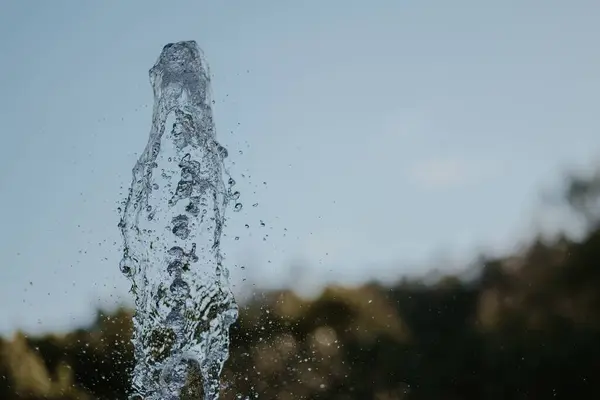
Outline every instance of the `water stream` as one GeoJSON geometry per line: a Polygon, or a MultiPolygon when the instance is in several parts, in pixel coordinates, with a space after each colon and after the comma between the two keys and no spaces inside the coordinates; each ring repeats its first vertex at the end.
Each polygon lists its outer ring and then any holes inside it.
{"type": "Polygon", "coordinates": [[[132,183],[119,225],[124,241],[124,251],[120,269],[130,279],[135,300],[134,333],[133,339],[135,359],[131,399],[158,400],[180,400],[182,388],[191,382],[194,368],[201,376],[200,390],[207,400],[218,399],[221,369],[228,356],[229,327],[237,319],[237,307],[229,287],[227,268],[221,263],[220,238],[229,201],[238,197],[231,191],[235,182],[225,174],[223,161],[227,156],[227,150],[217,142],[213,119],[209,69],[202,52],[194,41],[167,44],[149,73],[154,93],[152,124],[147,145],[133,169],[132,183]]]}

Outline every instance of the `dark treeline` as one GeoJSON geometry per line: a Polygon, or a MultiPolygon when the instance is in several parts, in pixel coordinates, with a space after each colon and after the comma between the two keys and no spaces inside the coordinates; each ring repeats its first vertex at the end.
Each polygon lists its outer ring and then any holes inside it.
{"type": "MultiPolygon", "coordinates": [[[[330,287],[316,300],[304,300],[287,291],[268,293],[246,304],[232,332],[231,357],[224,372],[222,399],[237,399],[236,394],[264,399],[450,400],[467,399],[600,399],[600,328],[600,231],[598,223],[599,178],[587,179],[573,179],[566,196],[569,204],[588,224],[588,233],[581,241],[560,238],[549,241],[536,240],[524,251],[509,257],[480,261],[478,278],[466,281],[450,276],[428,285],[415,280],[404,280],[391,286],[372,284],[357,288],[330,287]]],[[[99,312],[94,325],[63,335],[50,335],[34,338],[19,334],[0,342],[0,399],[56,400],[79,399],[125,399],[129,384],[129,372],[132,366],[131,331],[131,311],[123,309],[109,315],[99,312]]],[[[192,379],[183,398],[199,398],[198,384],[192,379]]]]}

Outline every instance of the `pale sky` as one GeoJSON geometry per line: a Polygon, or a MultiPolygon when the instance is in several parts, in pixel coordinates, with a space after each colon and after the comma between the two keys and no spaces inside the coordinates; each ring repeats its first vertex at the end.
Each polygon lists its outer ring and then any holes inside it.
{"type": "Polygon", "coordinates": [[[595,0],[419,1],[381,0],[275,1],[30,1],[0,0],[0,120],[2,124],[0,154],[0,333],[22,328],[32,331],[65,329],[89,321],[94,305],[128,300],[128,283],[118,270],[121,248],[116,207],[130,185],[131,169],[148,139],[153,98],[147,74],[166,42],[195,39],[204,50],[212,69],[218,139],[230,150],[229,167],[242,193],[243,212],[230,215],[223,245],[237,292],[243,288],[242,278],[261,287],[278,287],[293,282],[306,288],[331,281],[356,283],[368,278],[389,279],[409,273],[425,273],[428,258],[447,250],[455,254],[473,254],[481,248],[506,249],[534,230],[540,190],[557,180],[566,167],[594,163],[600,153],[600,119],[597,112],[600,96],[600,2],[595,0]],[[309,275],[298,278],[291,267],[302,264],[309,275]]]}

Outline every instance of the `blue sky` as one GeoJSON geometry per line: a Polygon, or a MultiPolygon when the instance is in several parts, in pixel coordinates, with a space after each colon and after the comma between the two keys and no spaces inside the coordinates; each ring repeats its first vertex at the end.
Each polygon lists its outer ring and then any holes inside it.
{"type": "Polygon", "coordinates": [[[539,209],[539,191],[555,182],[565,168],[588,165],[599,159],[600,35],[600,3],[593,1],[352,1],[196,1],[0,2],[0,118],[2,122],[0,154],[0,297],[0,331],[64,329],[87,320],[94,305],[126,300],[127,281],[119,274],[120,242],[117,208],[129,185],[131,168],[148,140],[153,97],[147,73],[167,42],[195,39],[204,50],[212,68],[218,138],[230,152],[229,167],[242,193],[243,211],[230,217],[223,245],[238,292],[246,280],[267,288],[293,283],[306,290],[325,280],[353,283],[370,278],[388,279],[409,273],[425,273],[430,258],[443,254],[457,257],[484,249],[506,249],[551,219],[539,209]],[[294,265],[305,265],[307,274],[297,277],[294,265]]]}

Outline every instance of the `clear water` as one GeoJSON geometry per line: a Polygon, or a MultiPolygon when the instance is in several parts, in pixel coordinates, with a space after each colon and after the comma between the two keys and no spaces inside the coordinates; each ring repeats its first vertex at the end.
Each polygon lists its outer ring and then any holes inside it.
{"type": "MultiPolygon", "coordinates": [[[[211,106],[210,73],[202,52],[193,40],[166,45],[149,73],[154,92],[152,125],[147,145],[133,169],[133,180],[119,225],[124,239],[124,251],[120,269],[131,281],[136,307],[133,342],[136,362],[133,374],[133,393],[131,398],[149,400],[179,400],[183,386],[189,385],[192,368],[201,373],[201,391],[206,399],[217,399],[219,394],[219,378],[224,363],[228,357],[229,327],[237,319],[237,307],[229,287],[227,269],[223,265],[219,245],[227,206],[230,199],[237,200],[238,193],[231,194],[234,183],[230,177],[226,186],[223,161],[228,151],[217,142],[211,106]]],[[[234,209],[239,210],[242,204],[236,203],[234,209]]]]}

